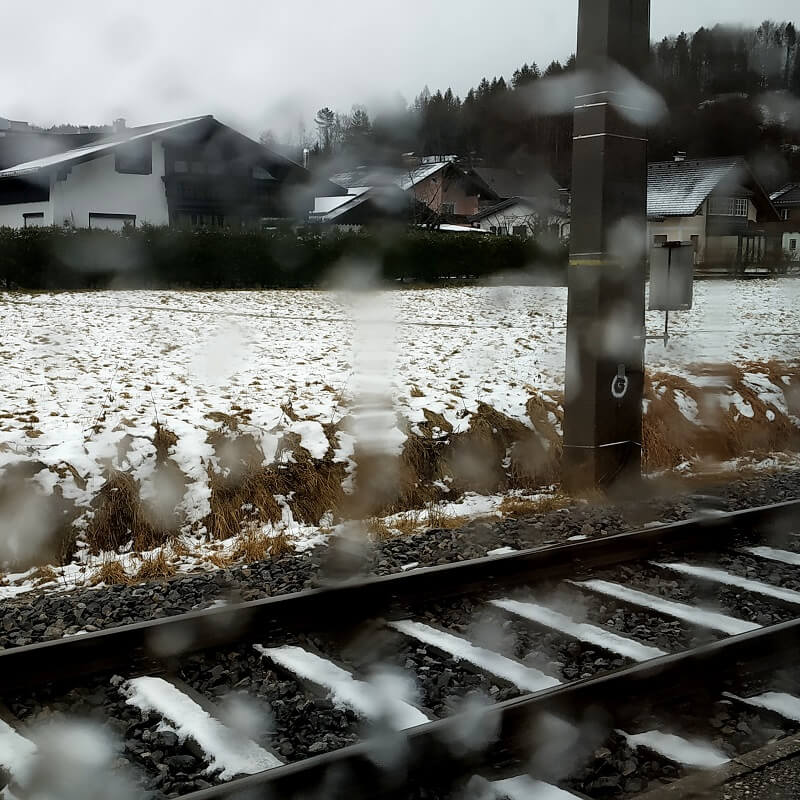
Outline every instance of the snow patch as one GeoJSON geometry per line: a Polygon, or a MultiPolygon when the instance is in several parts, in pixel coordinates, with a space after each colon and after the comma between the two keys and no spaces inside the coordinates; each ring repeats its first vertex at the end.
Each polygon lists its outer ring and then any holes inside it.
{"type": "Polygon", "coordinates": [[[673,601],[602,580],[594,579],[582,582],[571,582],[577,586],[627,602],[654,610],[701,627],[705,627],[731,635],[736,635],[759,629],[759,625],[686,604],[673,601]]]}
{"type": "Polygon", "coordinates": [[[251,740],[224,725],[214,718],[193,700],[168,682],[160,678],[144,676],[132,679],[122,685],[121,690],[127,699],[126,703],[137,708],[144,714],[155,712],[162,715],[170,724],[181,739],[192,738],[208,756],[210,774],[219,771],[222,780],[229,780],[238,775],[253,774],[280,766],[282,762],[251,740]]]}
{"type": "Polygon", "coordinates": [[[676,563],[668,564],[652,562],[657,567],[673,571],[696,578],[703,579],[742,589],[751,592],[794,604],[800,604],[800,592],[749,579],[715,568],[676,563]]]}
{"type": "Polygon", "coordinates": [[[491,605],[548,628],[559,631],[580,640],[638,662],[642,662],[667,655],[667,653],[657,648],[648,646],[590,624],[577,622],[566,615],[544,606],[507,599],[491,601],[491,605]]]}
{"type": "Polygon", "coordinates": [[[414,706],[393,694],[383,693],[380,686],[356,679],[348,672],[329,661],[296,646],[284,646],[277,648],[266,648],[260,645],[254,645],[257,651],[284,669],[292,672],[301,678],[327,689],[334,704],[350,708],[368,720],[377,721],[387,716],[393,729],[404,730],[425,724],[429,721],[426,715],[414,706]]]}
{"type": "Polygon", "coordinates": [[[634,748],[645,747],[675,762],[688,766],[704,769],[713,769],[728,763],[730,759],[722,752],[710,744],[703,742],[693,742],[676,735],[663,733],[659,731],[651,731],[632,735],[621,730],[617,732],[626,739],[630,746],[634,748]]]}
{"type": "Polygon", "coordinates": [[[463,660],[515,685],[523,691],[536,692],[558,686],[561,682],[557,679],[499,654],[474,645],[462,638],[417,622],[408,620],[389,623],[389,627],[401,633],[445,652],[457,660],[463,660]]]}

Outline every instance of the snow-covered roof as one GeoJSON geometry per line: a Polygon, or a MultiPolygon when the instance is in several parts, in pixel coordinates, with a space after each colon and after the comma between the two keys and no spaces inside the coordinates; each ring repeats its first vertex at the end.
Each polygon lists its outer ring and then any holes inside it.
{"type": "Polygon", "coordinates": [[[123,144],[153,136],[196,123],[210,117],[196,117],[137,128],[133,128],[83,146],[12,166],[0,172],[0,179],[18,177],[35,173],[42,170],[66,164],[74,161],[101,154],[123,144]]]}
{"type": "Polygon", "coordinates": [[[647,217],[685,216],[694,215],[709,196],[724,180],[740,178],[748,170],[742,158],[717,158],[713,159],[656,162],[650,164],[648,168],[647,217]]]}
{"type": "Polygon", "coordinates": [[[770,198],[775,205],[780,207],[800,205],[800,183],[790,183],[773,193],[770,198]]]}
{"type": "Polygon", "coordinates": [[[358,195],[349,195],[315,197],[313,214],[326,214],[336,209],[344,204],[349,203],[358,195]]]}
{"type": "Polygon", "coordinates": [[[348,171],[339,173],[330,177],[330,181],[346,189],[358,187],[369,187],[393,184],[406,191],[451,165],[449,161],[419,165],[415,167],[374,167],[360,166],[348,171]]]}

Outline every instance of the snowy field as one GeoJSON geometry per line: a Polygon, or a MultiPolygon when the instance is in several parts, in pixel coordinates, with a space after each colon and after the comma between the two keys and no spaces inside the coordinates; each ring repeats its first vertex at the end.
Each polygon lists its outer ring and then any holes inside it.
{"type": "MultiPolygon", "coordinates": [[[[156,421],[178,437],[169,454],[187,478],[180,511],[195,528],[209,512],[208,466],[216,457],[208,438],[226,414],[259,442],[267,464],[282,456],[275,451],[284,432],[295,432],[313,458],[350,459],[356,436],[397,453],[409,428],[424,421],[423,408],[442,415],[456,432],[466,429],[480,402],[527,424],[526,403],[533,392],[557,397],[562,390],[565,353],[566,289],[531,287],[472,287],[359,293],[311,291],[196,292],[152,291],[0,295],[0,363],[3,375],[0,408],[0,470],[24,461],[43,465],[34,478],[42,492],[51,493],[57,484],[64,497],[87,509],[113,467],[127,471],[140,482],[145,499],[154,464],[153,425],[156,421]],[[363,427],[329,441],[322,427],[363,409],[363,427]]],[[[672,314],[670,347],[650,341],[647,348],[648,369],[693,378],[703,363],[797,362],[800,333],[800,281],[788,280],[696,283],[694,310],[672,314]]],[[[663,313],[649,313],[648,334],[663,333],[663,313]]],[[[471,499],[483,511],[487,503],[471,499]]]]}

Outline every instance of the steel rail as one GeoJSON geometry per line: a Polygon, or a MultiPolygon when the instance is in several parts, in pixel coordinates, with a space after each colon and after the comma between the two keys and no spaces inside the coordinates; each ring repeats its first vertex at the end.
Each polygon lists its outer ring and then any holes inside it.
{"type": "Polygon", "coordinates": [[[647,704],[672,702],[685,697],[717,695],[727,682],[743,676],[767,675],[777,668],[796,663],[800,644],[800,619],[741,635],[605,675],[487,707],[480,717],[459,715],[415,728],[388,741],[379,738],[187,795],[182,800],[290,800],[304,798],[363,800],[370,798],[408,798],[409,787],[448,788],[458,780],[484,770],[491,770],[499,761],[528,763],[537,750],[550,743],[553,726],[541,723],[548,715],[579,724],[586,722],[609,729],[630,724],[647,704]],[[453,743],[464,741],[463,730],[475,730],[478,725],[485,731],[496,731],[495,745],[464,755],[453,743]],[[387,746],[396,758],[387,760],[387,746]]]}
{"type": "Polygon", "coordinates": [[[32,689],[47,683],[62,685],[92,675],[114,671],[162,669],[180,656],[237,642],[271,639],[295,631],[324,631],[340,629],[370,617],[390,616],[413,603],[471,592],[483,592],[523,582],[527,585],[577,576],[590,571],[647,557],[663,547],[711,549],[733,531],[745,526],[770,530],[791,524],[800,512],[800,500],[729,512],[597,539],[544,547],[384,576],[367,578],[229,606],[218,607],[0,651],[0,690],[1,694],[32,689]]]}

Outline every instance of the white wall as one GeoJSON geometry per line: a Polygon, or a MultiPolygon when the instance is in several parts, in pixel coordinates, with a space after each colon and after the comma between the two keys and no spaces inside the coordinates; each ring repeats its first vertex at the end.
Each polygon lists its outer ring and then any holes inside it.
{"type": "Polygon", "coordinates": [[[792,232],[784,233],[782,243],[783,250],[795,261],[800,261],[800,231],[792,232]],[[790,250],[790,241],[792,240],[796,241],[796,245],[794,250],[790,250]]]}
{"type": "MultiPolygon", "coordinates": [[[[480,220],[478,224],[482,230],[491,231],[491,227],[507,227],[509,235],[513,235],[515,226],[525,226],[529,236],[533,235],[533,226],[541,214],[534,205],[523,202],[519,202],[480,220]]],[[[560,233],[563,225],[568,219],[557,215],[550,215],[545,221],[550,225],[558,225],[560,233]]],[[[570,234],[567,228],[566,235],[570,234]]]]}
{"type": "Polygon", "coordinates": [[[44,217],[42,221],[36,221],[37,224],[52,225],[52,204],[49,202],[35,202],[31,203],[4,205],[0,205],[0,227],[6,227],[21,228],[25,226],[23,214],[30,213],[44,213],[44,217]]]}
{"type": "Polygon", "coordinates": [[[170,222],[163,178],[165,171],[163,146],[158,142],[153,142],[152,175],[135,175],[116,173],[115,168],[115,158],[113,153],[84,163],[73,166],[65,181],[54,181],[51,185],[51,199],[54,224],[61,225],[66,222],[80,228],[89,227],[89,213],[135,215],[137,226],[147,223],[155,225],[166,225],[170,222]]]}

